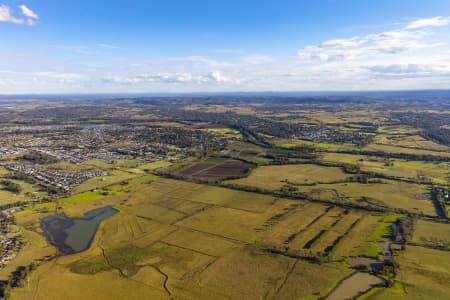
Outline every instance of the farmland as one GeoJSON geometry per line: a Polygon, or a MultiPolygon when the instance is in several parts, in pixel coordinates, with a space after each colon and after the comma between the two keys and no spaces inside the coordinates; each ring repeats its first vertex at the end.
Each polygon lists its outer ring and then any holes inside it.
{"type": "Polygon", "coordinates": [[[434,216],[436,213],[432,202],[429,199],[419,196],[427,193],[426,188],[420,185],[393,181],[385,181],[381,183],[370,183],[366,184],[354,183],[322,184],[311,187],[299,187],[299,190],[306,193],[311,197],[315,199],[339,202],[360,203],[358,204],[363,205],[378,207],[389,207],[395,209],[400,209],[420,214],[424,214],[434,216]]]}
{"type": "Polygon", "coordinates": [[[447,178],[448,167],[446,163],[442,162],[411,161],[391,158],[390,159],[347,154],[339,153],[324,153],[321,159],[325,162],[350,164],[358,166],[362,171],[380,173],[388,176],[392,176],[404,179],[416,181],[420,181],[424,179],[428,179],[437,183],[445,183],[447,178]]]}
{"type": "MultiPolygon", "coordinates": [[[[40,297],[54,297],[46,286],[51,278],[64,278],[66,287],[84,282],[85,278],[91,278],[92,282],[108,278],[116,285],[134,295],[147,292],[149,285],[155,289],[152,293],[158,298],[173,295],[192,297],[233,297],[243,293],[248,299],[257,298],[266,293],[275,296],[280,293],[289,297],[297,297],[311,293],[324,295],[343,277],[351,271],[345,267],[332,263],[321,265],[303,262],[287,256],[272,254],[259,245],[266,241],[272,241],[272,247],[284,247],[283,239],[278,238],[277,229],[272,230],[269,222],[292,222],[294,218],[274,221],[277,216],[288,210],[293,210],[292,215],[309,216],[313,209],[324,218],[340,218],[340,210],[313,204],[306,205],[288,200],[267,198],[246,193],[187,183],[180,181],[160,179],[147,186],[143,186],[123,204],[115,205],[122,212],[104,222],[96,237],[93,246],[86,252],[58,259],[56,265],[53,261],[44,263],[31,277],[31,289],[18,289],[14,294],[18,299],[28,297],[30,292],[37,292],[40,297]],[[296,283],[300,278],[309,284],[309,290],[297,290],[296,283]],[[165,194],[167,199],[151,196],[144,201],[141,195],[152,195],[154,191],[165,194]],[[323,271],[331,276],[326,280],[318,281],[313,278],[323,271]],[[178,196],[181,190],[191,191],[190,195],[181,201],[178,196]],[[117,274],[107,261],[124,272],[122,277],[117,274]],[[134,284],[125,288],[124,284],[132,279],[140,287],[136,288],[134,284]],[[219,195],[228,193],[227,200],[219,199],[219,195]],[[302,270],[308,270],[311,276],[304,277],[302,270]],[[103,248],[106,261],[101,256],[103,248]],[[269,281],[277,284],[263,285],[269,281]],[[200,281],[203,289],[197,289],[200,281]],[[258,266],[255,277],[254,265],[258,266]],[[235,199],[243,199],[238,204],[235,199]],[[241,274],[239,279],[233,274],[241,274]],[[165,285],[165,275],[169,278],[165,285]],[[190,206],[196,209],[185,209],[190,206]],[[231,265],[235,268],[224,268],[231,265]]],[[[336,224],[336,236],[346,234],[347,226],[357,216],[348,215],[349,221],[344,216],[342,221],[346,225],[336,224]]],[[[106,199],[92,199],[92,203],[114,203],[114,198],[106,199]]],[[[90,293],[104,292],[90,283],[90,293]]],[[[88,203],[80,203],[77,210],[87,207],[88,203]]],[[[327,237],[323,242],[324,246],[333,242],[327,237]]],[[[305,223],[306,228],[311,226],[305,223]]]]}
{"type": "Polygon", "coordinates": [[[409,111],[409,104],[398,100],[395,106],[378,99],[358,103],[336,100],[284,99],[244,99],[147,99],[126,99],[123,106],[86,102],[47,102],[47,109],[36,110],[40,105],[20,106],[23,113],[16,115],[17,124],[0,126],[3,158],[0,162],[2,221],[0,285],[1,297],[12,299],[279,299],[445,299],[449,296],[447,266],[450,238],[448,208],[449,157],[445,131],[430,132],[430,118],[444,126],[445,120],[416,103],[419,116],[409,111]],[[89,231],[88,249],[67,256],[52,245],[76,240],[89,231]],[[111,206],[114,212],[93,228],[86,228],[91,211],[111,206]],[[63,221],[61,235],[49,235],[48,226],[42,225],[44,217],[63,221]],[[408,116],[419,121],[411,125],[408,116]],[[60,125],[22,125],[48,123],[60,125]]]}
{"type": "Polygon", "coordinates": [[[443,249],[450,249],[450,228],[445,224],[419,220],[414,224],[415,230],[411,242],[416,244],[438,248],[443,249]]]}
{"type": "MultiPolygon", "coordinates": [[[[58,263],[52,261],[43,263],[30,277],[31,289],[18,289],[13,293],[17,299],[28,297],[29,293],[37,293],[41,297],[55,297],[46,286],[50,279],[64,278],[64,287],[79,284],[90,278],[90,293],[104,293],[101,286],[91,285],[98,280],[112,280],[113,284],[136,296],[150,292],[158,298],[164,298],[170,295],[182,297],[235,297],[239,294],[251,299],[258,298],[267,293],[273,296],[296,297],[311,295],[326,295],[337,282],[352,272],[347,266],[338,263],[331,255],[323,265],[292,257],[324,258],[323,254],[334,252],[334,247],[350,235],[359,235],[359,228],[353,225],[359,223],[361,218],[371,216],[361,213],[345,211],[339,208],[276,198],[173,180],[159,179],[148,185],[143,183],[122,205],[113,197],[99,199],[91,198],[91,202],[78,202],[77,210],[66,210],[72,215],[82,212],[96,204],[114,204],[121,212],[104,222],[90,249],[82,253],[56,259],[58,263]],[[297,289],[298,280],[304,281],[308,289],[297,289]],[[118,276],[114,269],[119,268],[124,275],[118,276]],[[274,254],[270,248],[287,255],[274,254]],[[130,280],[138,285],[125,285],[130,280]],[[322,273],[330,275],[319,280],[322,273]],[[236,266],[231,269],[224,266],[236,266]],[[272,282],[269,286],[263,282],[272,282]],[[287,233],[284,229],[292,229],[287,233]],[[106,258],[102,258],[102,250],[106,258]],[[321,237],[316,236],[322,231],[321,237]]],[[[360,247],[373,240],[362,238],[355,247],[360,247]]],[[[381,222],[374,227],[383,226],[381,222]]],[[[28,217],[26,222],[32,222],[28,217]]]]}
{"type": "Polygon", "coordinates": [[[279,189],[288,182],[295,184],[308,184],[325,183],[339,181],[344,181],[348,176],[339,168],[327,167],[323,167],[315,165],[308,165],[303,165],[266,166],[256,168],[248,177],[241,179],[230,181],[228,182],[234,184],[254,186],[265,189],[272,190],[279,189]]]}
{"type": "Polygon", "coordinates": [[[232,177],[241,177],[245,175],[250,169],[251,165],[235,160],[218,160],[210,159],[205,161],[193,164],[182,170],[177,174],[184,176],[196,178],[215,179],[220,179],[232,177]]]}

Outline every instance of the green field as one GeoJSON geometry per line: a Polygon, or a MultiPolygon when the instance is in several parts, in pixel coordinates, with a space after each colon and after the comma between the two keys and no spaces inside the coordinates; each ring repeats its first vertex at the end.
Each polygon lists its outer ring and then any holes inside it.
{"type": "Polygon", "coordinates": [[[139,176],[139,174],[137,174],[125,171],[117,170],[112,170],[114,171],[109,171],[107,176],[97,177],[90,178],[74,188],[72,193],[79,193],[88,191],[102,188],[110,185],[117,184],[121,182],[126,181],[139,176]]]}
{"type": "Polygon", "coordinates": [[[24,202],[32,200],[36,200],[41,199],[46,196],[46,191],[45,193],[44,188],[37,185],[28,183],[21,180],[8,179],[10,178],[4,177],[10,173],[0,167],[0,180],[6,180],[11,182],[20,186],[20,192],[16,193],[10,191],[5,189],[0,184],[0,205],[3,205],[18,202],[24,202]]]}
{"type": "Polygon", "coordinates": [[[396,278],[396,283],[393,288],[385,289],[378,289],[373,291],[366,299],[447,299],[450,294],[450,288],[447,282],[450,282],[450,252],[424,248],[423,247],[407,246],[405,251],[399,254],[396,260],[399,265],[399,272],[396,278]]]}
{"type": "Polygon", "coordinates": [[[414,225],[414,232],[412,242],[423,245],[442,248],[450,250],[450,228],[449,224],[445,223],[441,223],[433,222],[422,220],[417,220],[414,225]]]}

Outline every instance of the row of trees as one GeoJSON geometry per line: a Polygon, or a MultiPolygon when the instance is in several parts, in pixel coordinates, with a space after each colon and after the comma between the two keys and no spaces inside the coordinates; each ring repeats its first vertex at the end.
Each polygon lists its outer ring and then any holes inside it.
{"type": "Polygon", "coordinates": [[[22,190],[22,189],[21,185],[13,182],[9,180],[3,179],[5,180],[1,180],[0,183],[3,187],[3,190],[6,190],[16,194],[19,194],[22,190]]]}
{"type": "Polygon", "coordinates": [[[34,262],[27,266],[21,266],[17,267],[15,271],[12,272],[7,281],[0,281],[0,299],[5,300],[9,298],[11,289],[16,288],[24,287],[28,281],[28,277],[29,273],[35,270],[37,266],[34,262]]]}

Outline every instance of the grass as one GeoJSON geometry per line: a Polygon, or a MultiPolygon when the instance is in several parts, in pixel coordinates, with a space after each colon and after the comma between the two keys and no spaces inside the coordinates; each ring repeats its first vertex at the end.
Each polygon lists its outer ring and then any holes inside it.
{"type": "Polygon", "coordinates": [[[250,163],[253,163],[259,165],[264,165],[269,163],[273,160],[262,157],[259,157],[255,155],[245,154],[240,154],[238,157],[238,158],[250,163]]]}
{"type": "Polygon", "coordinates": [[[386,240],[386,237],[382,237],[382,232],[384,233],[387,226],[384,222],[384,217],[373,215],[365,215],[351,230],[348,234],[343,237],[333,250],[333,255],[337,257],[356,256],[362,256],[378,258],[382,253],[382,249],[376,242],[386,240]]]}
{"type": "Polygon", "coordinates": [[[242,137],[242,136],[239,131],[229,128],[207,128],[206,131],[217,134],[223,136],[227,138],[234,139],[241,139],[242,137]]]}
{"type": "Polygon", "coordinates": [[[294,252],[301,251],[304,249],[308,250],[312,248],[316,238],[320,236],[325,232],[331,228],[335,222],[339,220],[341,217],[342,210],[335,208],[333,208],[324,215],[322,216],[313,224],[309,226],[303,231],[299,234],[297,234],[293,240],[288,244],[289,250],[294,252]]]}
{"type": "Polygon", "coordinates": [[[449,147],[439,144],[433,142],[422,137],[418,135],[406,135],[384,134],[378,134],[375,139],[375,143],[386,145],[389,145],[403,147],[420,149],[436,151],[448,151],[449,147]]]}
{"type": "Polygon", "coordinates": [[[447,299],[450,294],[450,287],[448,283],[450,280],[450,252],[424,248],[424,247],[407,246],[405,251],[398,254],[396,261],[399,265],[398,273],[396,279],[396,283],[393,288],[376,290],[369,294],[365,299],[447,299]]]}
{"type": "Polygon", "coordinates": [[[280,139],[276,138],[276,139],[271,140],[275,145],[286,148],[290,148],[300,146],[312,146],[317,149],[315,150],[321,151],[319,150],[334,151],[356,150],[358,148],[354,145],[350,144],[342,144],[324,143],[308,141],[304,140],[288,139],[280,139]]]}
{"type": "Polygon", "coordinates": [[[2,167],[0,167],[0,177],[4,177],[9,174],[9,171],[2,167]]]}
{"type": "Polygon", "coordinates": [[[190,230],[186,229],[179,229],[163,239],[163,241],[172,245],[193,250],[194,251],[205,253],[212,256],[220,256],[225,254],[229,252],[234,248],[238,247],[240,245],[235,242],[212,235],[205,233],[190,230]]]}
{"type": "Polygon", "coordinates": [[[206,204],[218,205],[231,208],[255,212],[264,212],[270,205],[274,201],[274,197],[258,194],[245,192],[216,187],[203,187],[190,197],[188,195],[186,199],[196,202],[200,202],[206,204]]]}
{"type": "MultiPolygon", "coordinates": [[[[114,184],[107,187],[109,195],[102,195],[102,189],[84,192],[62,200],[62,212],[72,216],[103,205],[112,205],[121,211],[102,223],[89,249],[84,252],[59,258],[55,261],[44,262],[30,277],[30,288],[13,290],[13,299],[28,299],[34,297],[45,299],[58,299],[62,295],[68,299],[81,297],[80,286],[88,290],[83,293],[83,299],[97,299],[126,296],[131,299],[140,299],[148,297],[153,299],[170,298],[168,290],[173,298],[200,299],[221,299],[243,297],[247,299],[258,299],[262,297],[285,299],[317,299],[325,296],[343,278],[352,272],[345,264],[331,263],[315,264],[262,250],[268,248],[283,249],[286,245],[294,249],[301,249],[324,229],[328,230],[310,246],[312,251],[322,251],[338,237],[345,234],[333,251],[345,257],[351,255],[370,255],[379,240],[383,240],[388,226],[398,216],[370,215],[350,210],[347,214],[341,208],[334,208],[326,212],[328,206],[304,201],[290,200],[257,194],[146,175],[133,177],[125,184],[114,184]],[[360,216],[360,221],[347,233],[349,227],[360,216]],[[121,289],[114,294],[108,289],[121,289]],[[124,276],[119,275],[118,268],[124,276]]],[[[39,230],[39,219],[45,215],[30,208],[17,214],[16,219],[21,228],[29,228],[30,248],[25,248],[16,262],[26,265],[29,261],[55,252],[54,248],[49,246],[41,235],[31,230],[39,230]]]]}
{"type": "Polygon", "coordinates": [[[235,209],[218,207],[213,207],[200,212],[193,216],[185,219],[175,225],[187,228],[207,233],[209,233],[229,239],[235,240],[248,243],[254,243],[261,234],[254,229],[260,227],[264,222],[266,218],[262,215],[257,213],[253,213],[235,209]]]}
{"type": "Polygon", "coordinates": [[[391,125],[389,126],[381,126],[378,128],[378,132],[380,133],[395,134],[414,134],[419,132],[419,130],[409,126],[405,125],[391,125]]]}
{"type": "Polygon", "coordinates": [[[364,294],[357,298],[359,300],[375,299],[379,299],[380,296],[381,298],[380,299],[404,299],[405,297],[404,288],[402,284],[397,282],[395,282],[392,287],[386,288],[377,287],[364,294]]]}
{"type": "Polygon", "coordinates": [[[296,184],[302,184],[325,183],[329,182],[342,181],[349,177],[343,172],[341,168],[329,167],[325,167],[312,164],[300,164],[298,165],[264,166],[261,166],[252,171],[252,173],[247,177],[242,179],[227,181],[230,183],[257,187],[270,190],[274,190],[279,189],[288,182],[296,184]]]}
{"type": "Polygon", "coordinates": [[[294,265],[295,260],[287,257],[270,255],[248,247],[233,251],[219,259],[201,274],[200,278],[203,288],[214,291],[219,291],[224,294],[227,298],[235,299],[239,298],[248,299],[261,299],[265,297],[274,298],[277,287],[282,284],[287,272],[294,265]]]}
{"type": "MultiPolygon", "coordinates": [[[[17,202],[22,201],[29,201],[35,199],[39,199],[45,196],[47,194],[41,190],[36,186],[26,182],[18,180],[6,179],[21,186],[21,191],[18,193],[14,193],[6,190],[0,189],[0,205],[8,204],[17,202]]],[[[0,188],[2,187],[0,184],[0,188]]]]}
{"type": "Polygon", "coordinates": [[[321,299],[341,280],[352,272],[351,270],[338,264],[313,264],[299,260],[298,260],[292,272],[287,279],[285,285],[280,290],[277,296],[278,299],[321,299]]]}
{"type": "Polygon", "coordinates": [[[95,189],[103,188],[104,187],[122,182],[122,181],[126,181],[138,176],[139,175],[124,171],[118,170],[112,170],[114,171],[109,171],[107,176],[97,177],[90,178],[74,188],[72,193],[79,193],[95,189]]]}
{"type": "Polygon", "coordinates": [[[417,220],[414,225],[414,232],[412,242],[419,244],[432,246],[433,247],[442,247],[450,250],[450,228],[449,224],[443,223],[438,223],[429,221],[421,220],[417,220]]]}
{"type": "Polygon", "coordinates": [[[131,280],[122,276],[116,272],[101,272],[91,275],[76,274],[70,271],[70,269],[62,265],[46,264],[38,269],[31,277],[30,284],[30,288],[26,287],[13,292],[13,299],[31,299],[31,298],[52,300],[63,299],[97,299],[101,300],[114,299],[141,299],[144,297],[151,299],[168,299],[167,293],[161,290],[131,280]]]}
{"type": "MultiPolygon", "coordinates": [[[[258,242],[260,244],[267,247],[276,248],[284,247],[287,240],[292,236],[302,230],[311,223],[311,222],[325,213],[327,206],[312,204],[308,204],[303,207],[295,208],[294,207],[292,213],[285,209],[286,216],[281,216],[273,220],[269,225],[270,226],[258,242]]],[[[291,207],[288,209],[292,209],[292,205],[291,207]]]]}
{"type": "Polygon", "coordinates": [[[104,199],[110,195],[108,192],[104,191],[96,191],[94,192],[86,192],[75,195],[67,198],[63,198],[59,200],[59,204],[65,206],[73,206],[75,205],[97,200],[104,199]]]}
{"type": "Polygon", "coordinates": [[[357,213],[351,212],[344,215],[335,225],[328,229],[312,247],[311,250],[316,253],[320,252],[324,252],[328,250],[328,247],[332,247],[336,240],[341,237],[345,235],[349,229],[356,221],[360,219],[361,215],[357,213]]]}
{"type": "Polygon", "coordinates": [[[94,167],[103,170],[110,170],[115,168],[117,166],[113,163],[110,163],[106,161],[102,160],[93,160],[85,162],[82,164],[90,167],[94,167]]]}
{"type": "Polygon", "coordinates": [[[377,151],[389,153],[400,153],[418,155],[429,155],[433,156],[450,157],[450,152],[442,152],[427,150],[408,148],[388,145],[384,145],[372,143],[363,148],[362,149],[362,150],[373,151],[377,151]]]}
{"type": "Polygon", "coordinates": [[[168,209],[168,208],[157,205],[151,204],[145,204],[143,205],[138,205],[135,207],[137,215],[140,217],[146,218],[160,222],[166,224],[170,224],[175,222],[186,215],[175,210],[168,209]]]}
{"type": "Polygon", "coordinates": [[[32,230],[28,230],[21,227],[21,233],[26,242],[24,247],[17,256],[17,257],[8,264],[0,272],[0,280],[7,280],[10,273],[14,271],[17,267],[27,265],[31,262],[35,260],[40,259],[46,256],[54,255],[56,253],[56,249],[48,244],[45,239],[42,235],[32,230]]]}
{"type": "Polygon", "coordinates": [[[419,196],[429,193],[423,186],[417,184],[386,180],[381,183],[371,183],[367,184],[353,183],[325,184],[321,184],[314,186],[299,187],[299,191],[307,193],[312,198],[331,201],[356,203],[363,206],[389,207],[395,209],[400,209],[419,214],[424,214],[430,216],[436,216],[435,209],[431,201],[420,199],[419,196]]]}
{"type": "Polygon", "coordinates": [[[387,160],[383,158],[379,158],[360,155],[356,155],[336,153],[323,153],[321,159],[325,162],[345,163],[360,166],[362,171],[380,173],[384,175],[416,180],[420,176],[424,176],[431,179],[434,183],[445,183],[446,181],[447,172],[448,168],[446,163],[438,163],[419,161],[410,161],[398,159],[389,159],[389,164],[386,164],[387,160]]]}
{"type": "Polygon", "coordinates": [[[172,165],[172,163],[168,161],[164,160],[162,160],[158,161],[144,164],[138,166],[138,169],[146,171],[147,170],[151,171],[163,168],[166,168],[172,165]]]}

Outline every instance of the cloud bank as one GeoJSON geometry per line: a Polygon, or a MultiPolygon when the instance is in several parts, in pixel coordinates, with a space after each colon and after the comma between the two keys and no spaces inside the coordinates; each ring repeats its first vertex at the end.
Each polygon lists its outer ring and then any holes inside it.
{"type": "MultiPolygon", "coordinates": [[[[49,46],[48,52],[56,55],[41,57],[30,55],[32,59],[24,61],[15,52],[6,57],[0,48],[0,84],[2,91],[25,92],[131,92],[194,92],[284,90],[296,91],[303,90],[364,90],[450,88],[450,40],[446,26],[450,26],[450,17],[437,16],[430,18],[418,19],[406,24],[389,25],[388,29],[332,38],[309,45],[291,45],[291,54],[274,55],[257,51],[225,49],[206,49],[204,53],[196,53],[183,56],[153,58],[125,56],[127,49],[101,41],[87,45],[67,45],[49,46]],[[66,58],[66,54],[73,63],[57,57],[66,58]],[[15,71],[7,73],[8,68],[15,71]]],[[[26,25],[27,19],[39,20],[39,16],[25,6],[20,7],[24,18],[16,18],[9,8],[3,5],[0,9],[0,21],[26,25]]]]}
{"type": "Polygon", "coordinates": [[[14,15],[10,7],[9,7],[5,5],[0,5],[0,22],[5,22],[20,25],[24,25],[33,26],[35,25],[35,21],[39,19],[39,16],[25,5],[20,5],[19,7],[21,11],[24,18],[16,17],[14,15]]]}

